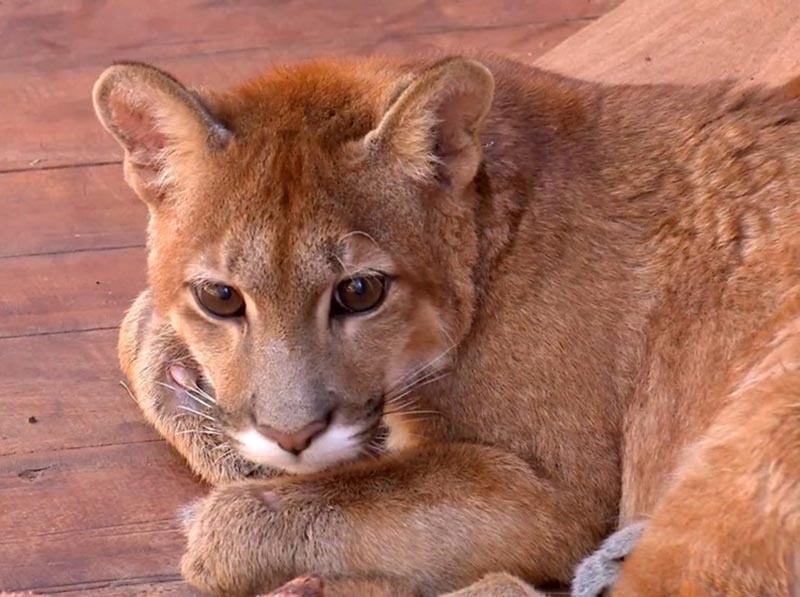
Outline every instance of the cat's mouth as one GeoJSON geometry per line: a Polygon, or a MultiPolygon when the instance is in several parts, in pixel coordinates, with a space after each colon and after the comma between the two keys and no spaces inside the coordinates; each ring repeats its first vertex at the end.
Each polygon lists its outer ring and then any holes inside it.
{"type": "Polygon", "coordinates": [[[347,462],[355,460],[365,455],[364,442],[361,438],[363,430],[362,426],[333,422],[330,426],[311,442],[307,448],[297,454],[286,450],[252,426],[229,433],[232,445],[248,460],[257,464],[280,469],[291,474],[305,474],[320,471],[347,462]]]}
{"type": "Polygon", "coordinates": [[[378,401],[369,408],[364,421],[350,422],[335,414],[325,429],[319,433],[301,450],[287,450],[250,423],[243,426],[225,425],[211,388],[205,387],[197,370],[178,364],[168,366],[168,379],[178,401],[177,408],[192,413],[199,418],[203,430],[218,434],[247,460],[255,464],[277,469],[293,474],[306,474],[319,471],[368,456],[375,457],[384,452],[388,430],[382,420],[383,400],[378,401]]]}
{"type": "Polygon", "coordinates": [[[327,428],[316,436],[304,450],[297,452],[287,451],[252,425],[230,434],[232,445],[248,460],[257,464],[277,468],[292,474],[306,474],[323,470],[367,457],[375,458],[386,452],[387,439],[389,431],[383,419],[383,399],[376,404],[370,406],[366,415],[357,422],[348,422],[339,415],[334,414],[327,428]]]}

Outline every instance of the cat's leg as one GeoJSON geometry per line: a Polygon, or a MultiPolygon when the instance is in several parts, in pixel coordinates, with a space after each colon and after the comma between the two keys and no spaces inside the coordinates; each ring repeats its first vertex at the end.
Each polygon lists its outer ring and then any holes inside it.
{"type": "Polygon", "coordinates": [[[122,322],[118,347],[121,366],[126,376],[131,393],[148,421],[186,460],[190,468],[208,483],[214,484],[251,477],[261,478],[271,476],[272,471],[247,462],[229,445],[222,434],[216,430],[213,390],[204,386],[197,376],[197,369],[184,345],[175,334],[170,324],[157,316],[153,310],[149,290],[139,295],[122,322]]]}
{"type": "Polygon", "coordinates": [[[728,404],[702,439],[687,451],[670,487],[657,505],[638,545],[622,565],[622,574],[612,594],[620,597],[657,595],[666,597],[711,595],[744,596],[800,595],[800,333],[796,327],[777,340],[764,360],[742,375],[730,395],[728,404]]]}
{"type": "MultiPolygon", "coordinates": [[[[376,578],[348,578],[326,579],[313,575],[307,575],[293,580],[263,597],[419,597],[424,594],[410,582],[402,579],[376,578]]],[[[517,577],[504,573],[491,573],[466,588],[444,594],[439,597],[544,597],[544,595],[517,577]]]]}
{"type": "Polygon", "coordinates": [[[414,588],[412,584],[401,579],[379,578],[325,578],[315,575],[306,575],[292,580],[273,591],[262,597],[406,597],[420,597],[420,593],[414,588]]]}
{"type": "MultiPolygon", "coordinates": [[[[356,578],[324,579],[318,576],[308,575],[292,580],[264,597],[419,597],[424,594],[414,587],[413,583],[399,579],[377,578],[356,578]]],[[[466,588],[445,594],[439,597],[543,597],[545,596],[520,579],[506,573],[491,573],[466,588]]]]}
{"type": "Polygon", "coordinates": [[[241,595],[270,590],[299,575],[314,572],[324,578],[378,576],[411,580],[421,595],[436,595],[468,586],[491,572],[505,571],[533,583],[549,580],[569,581],[575,564],[592,549],[604,529],[597,515],[576,507],[574,495],[538,476],[526,463],[514,456],[489,447],[456,444],[430,446],[384,458],[377,462],[358,463],[310,476],[238,483],[218,488],[193,508],[187,533],[188,545],[181,568],[189,583],[215,594],[241,595]]]}
{"type": "Polygon", "coordinates": [[[519,578],[506,573],[492,573],[487,575],[480,580],[463,589],[449,593],[441,597],[544,597],[544,595],[519,578]]]}

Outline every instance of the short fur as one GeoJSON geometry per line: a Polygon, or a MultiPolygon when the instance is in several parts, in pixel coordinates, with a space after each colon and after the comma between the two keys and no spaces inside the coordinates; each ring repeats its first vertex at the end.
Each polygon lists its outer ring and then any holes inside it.
{"type": "MultiPolygon", "coordinates": [[[[429,595],[463,588],[491,573],[507,572],[533,583],[570,580],[576,564],[616,527],[648,517],[640,544],[623,564],[614,595],[777,595],[799,590],[800,547],[800,105],[793,88],[735,90],[731,82],[688,88],[668,86],[608,87],[570,80],[496,57],[325,61],[280,68],[223,94],[190,91],[151,66],[111,66],[94,88],[98,116],[126,150],[126,178],[150,207],[148,287],[125,318],[119,342],[122,365],[145,415],[205,480],[221,485],[187,511],[186,579],[203,590],[230,595],[267,591],[306,572],[429,595]],[[291,432],[329,412],[340,429],[359,429],[358,444],[297,458],[255,450],[243,459],[234,435],[259,423],[291,432]],[[329,318],[330,290],[342,278],[373,269],[388,272],[394,278],[384,305],[365,317],[329,318]],[[246,319],[217,321],[202,313],[191,295],[191,281],[211,277],[241,289],[248,303],[246,319]],[[175,362],[198,374],[198,388],[175,387],[167,371],[175,362]],[[273,478],[274,466],[305,474],[273,478]]],[[[524,586],[501,575],[482,582],[498,595],[522,594],[524,586]]]]}

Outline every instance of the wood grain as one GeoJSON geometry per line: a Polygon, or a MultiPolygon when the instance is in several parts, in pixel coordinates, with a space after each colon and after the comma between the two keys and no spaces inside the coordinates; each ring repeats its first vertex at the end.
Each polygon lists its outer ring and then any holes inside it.
{"type": "Polygon", "coordinates": [[[4,415],[0,420],[0,577],[0,589],[33,589],[44,593],[63,592],[76,595],[191,595],[190,591],[177,577],[176,566],[182,543],[175,517],[178,508],[204,491],[178,458],[143,420],[135,404],[119,384],[120,374],[114,364],[116,329],[7,339],[0,341],[5,368],[0,404],[4,415]]]}
{"type": "MultiPolygon", "coordinates": [[[[592,17],[572,17],[546,22],[534,12],[528,17],[526,6],[546,6],[546,2],[498,3],[495,11],[502,17],[499,25],[475,25],[481,20],[467,21],[473,25],[433,26],[411,11],[404,17],[414,23],[403,27],[396,22],[403,19],[396,15],[394,29],[373,24],[352,35],[342,35],[335,28],[336,17],[326,30],[301,43],[289,35],[284,43],[271,42],[269,32],[255,45],[237,46],[239,37],[228,34],[229,45],[224,49],[193,53],[185,42],[178,42],[166,52],[156,52],[150,45],[133,52],[103,47],[102,61],[89,55],[68,69],[55,68],[46,63],[14,73],[0,74],[0,102],[14,119],[0,119],[0,136],[9,141],[0,152],[0,172],[69,165],[105,163],[119,159],[119,149],[97,123],[88,97],[92,86],[103,67],[114,60],[133,58],[149,60],[193,84],[220,87],[253,76],[271,64],[285,63],[322,56],[439,50],[460,51],[471,48],[489,48],[514,54],[531,61],[587,24],[592,17]],[[515,9],[502,8],[507,4],[515,9]]],[[[462,14],[457,2],[444,6],[426,1],[425,5],[438,6],[437,13],[462,14]]],[[[562,1],[554,4],[594,7],[596,3],[562,1]]],[[[483,6],[486,13],[494,4],[469,1],[470,5],[483,6]]],[[[605,1],[597,6],[603,7],[614,3],[605,1]]],[[[384,3],[397,8],[398,3],[384,3]]],[[[574,9],[571,14],[584,14],[574,9]]]]}
{"type": "Polygon", "coordinates": [[[11,290],[0,294],[0,339],[33,334],[46,334],[79,330],[106,329],[117,326],[125,310],[145,284],[144,266],[145,256],[143,247],[86,252],[18,257],[0,259],[0,280],[13,282],[11,290]]]}
{"type": "Polygon", "coordinates": [[[115,580],[102,587],[89,589],[85,588],[63,591],[58,595],[97,597],[137,597],[144,596],[187,597],[201,596],[198,592],[192,589],[180,580],[171,580],[175,577],[170,575],[142,583],[140,579],[133,579],[115,580]]]}
{"type": "Polygon", "coordinates": [[[792,0],[628,0],[596,23],[586,28],[538,61],[538,66],[586,79],[614,83],[670,83],[699,84],[713,79],[736,78],[746,84],[759,82],[778,85],[792,76],[800,75],[800,2],[792,0]]]}
{"type": "Polygon", "coordinates": [[[100,447],[116,444],[133,444],[156,441],[159,437],[145,422],[136,406],[120,383],[122,375],[115,365],[117,330],[110,330],[33,336],[5,339],[0,342],[4,365],[0,410],[4,413],[0,420],[0,463],[4,457],[50,451],[100,447]]]}
{"type": "Polygon", "coordinates": [[[462,31],[494,29],[596,18],[617,4],[619,0],[517,0],[513,2],[487,2],[483,0],[408,0],[401,2],[376,2],[369,0],[338,0],[333,6],[328,0],[248,1],[191,1],[153,0],[142,2],[138,0],[39,2],[13,0],[0,3],[0,63],[10,69],[39,67],[60,69],[82,65],[105,65],[113,56],[141,60],[157,60],[186,55],[208,55],[264,49],[290,51],[326,43],[350,44],[357,40],[373,40],[462,31]]]}
{"type": "Polygon", "coordinates": [[[202,489],[179,464],[178,458],[159,441],[125,444],[4,456],[0,461],[0,562],[0,577],[4,590],[34,589],[53,592],[71,588],[86,588],[117,579],[136,579],[140,582],[166,576],[175,581],[177,562],[183,543],[177,519],[178,508],[201,494],[202,489]]]}
{"type": "Polygon", "coordinates": [[[3,175],[0,196],[0,213],[14,213],[14,217],[4,223],[4,242],[0,243],[0,260],[12,256],[24,256],[126,247],[143,246],[146,221],[146,208],[123,181],[121,164],[112,164],[107,166],[25,171],[3,175]]]}

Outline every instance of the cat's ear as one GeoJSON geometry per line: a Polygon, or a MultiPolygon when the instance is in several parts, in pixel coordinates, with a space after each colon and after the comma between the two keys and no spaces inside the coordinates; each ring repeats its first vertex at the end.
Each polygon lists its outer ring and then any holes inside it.
{"type": "Polygon", "coordinates": [[[111,66],[102,73],[93,88],[93,100],[96,113],[101,123],[116,139],[124,149],[125,179],[137,194],[150,205],[157,205],[171,185],[180,184],[177,173],[181,164],[191,163],[196,164],[211,152],[218,151],[226,146],[231,136],[230,131],[213,117],[196,94],[185,87],[168,74],[152,66],[138,63],[123,63],[111,66]]]}
{"type": "Polygon", "coordinates": [[[481,160],[480,125],[491,107],[494,91],[494,80],[490,71],[481,63],[461,57],[455,57],[442,60],[417,75],[402,87],[383,115],[378,126],[366,136],[365,141],[370,151],[384,152],[410,174],[419,179],[434,177],[456,188],[463,187],[474,178],[481,160]]]}

